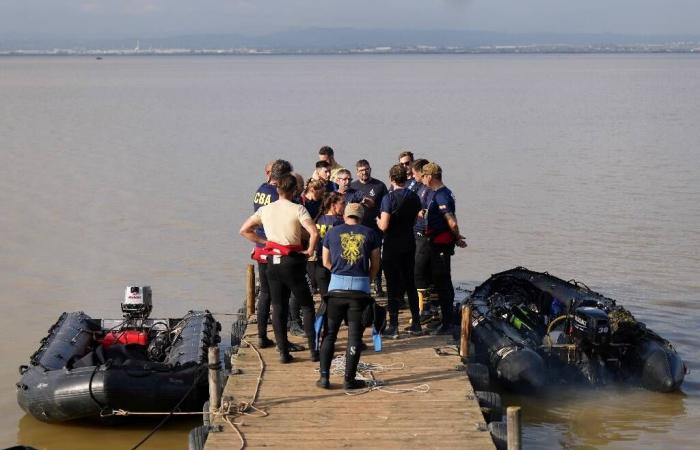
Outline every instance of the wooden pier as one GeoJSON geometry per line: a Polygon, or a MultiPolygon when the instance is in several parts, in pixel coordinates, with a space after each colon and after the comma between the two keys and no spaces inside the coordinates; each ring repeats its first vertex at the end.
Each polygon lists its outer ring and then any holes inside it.
{"type": "MultiPolygon", "coordinates": [[[[351,391],[355,395],[348,395],[342,388],[343,376],[331,374],[331,390],[320,389],[314,384],[318,378],[318,363],[311,362],[308,350],[294,353],[295,361],[289,364],[279,364],[276,348],[258,349],[256,325],[251,324],[246,331],[243,343],[232,364],[239,373],[229,376],[222,396],[224,405],[232,414],[215,416],[211,423],[219,432],[209,432],[205,450],[272,448],[288,449],[341,448],[452,448],[495,449],[471,385],[462,367],[457,344],[448,336],[416,336],[402,335],[398,340],[384,339],[382,352],[374,352],[369,329],[365,333],[364,340],[370,347],[362,353],[361,364],[373,365],[366,375],[382,382],[382,386],[369,391],[351,391]]],[[[336,356],[344,355],[347,335],[345,329],[341,329],[336,346],[336,356]]],[[[290,342],[306,345],[305,338],[290,336],[290,342]]],[[[269,337],[274,336],[270,326],[269,337]]]]}

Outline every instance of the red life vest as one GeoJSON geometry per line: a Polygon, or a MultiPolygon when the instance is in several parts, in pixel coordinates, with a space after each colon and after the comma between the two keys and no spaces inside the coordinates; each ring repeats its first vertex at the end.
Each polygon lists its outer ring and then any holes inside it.
{"type": "Polygon", "coordinates": [[[302,251],[303,247],[300,245],[282,245],[268,240],[265,247],[255,247],[251,255],[251,258],[261,263],[267,263],[267,257],[275,255],[283,256],[287,256],[293,253],[302,251]]]}

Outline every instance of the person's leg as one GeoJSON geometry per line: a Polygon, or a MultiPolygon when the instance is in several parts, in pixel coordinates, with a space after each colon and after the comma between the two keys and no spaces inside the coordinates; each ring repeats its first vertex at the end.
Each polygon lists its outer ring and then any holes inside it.
{"type": "Polygon", "coordinates": [[[328,387],[328,382],[330,374],[330,368],[333,356],[338,332],[345,318],[348,305],[345,299],[329,298],[326,311],[327,315],[326,319],[327,321],[327,333],[322,342],[320,353],[320,376],[319,385],[324,384],[322,387],[328,387]]]}
{"type": "Polygon", "coordinates": [[[412,321],[412,325],[418,325],[418,330],[420,327],[420,314],[418,300],[418,295],[416,287],[414,275],[415,261],[415,252],[411,249],[400,256],[400,272],[402,285],[407,294],[409,306],[411,313],[412,321]]]}
{"type": "Polygon", "coordinates": [[[286,273],[288,269],[286,264],[283,263],[279,264],[270,264],[267,272],[270,290],[272,309],[272,322],[278,349],[281,356],[289,355],[289,349],[287,335],[287,319],[288,315],[290,290],[284,279],[288,278],[286,273]]]}
{"type": "Polygon", "coordinates": [[[309,278],[306,272],[306,266],[303,260],[290,266],[291,273],[290,276],[290,288],[303,313],[303,325],[304,331],[307,337],[309,348],[313,359],[318,357],[314,348],[315,342],[315,332],[314,328],[315,316],[315,312],[312,292],[309,278]]]}
{"type": "Polygon", "coordinates": [[[452,313],[454,297],[454,290],[451,278],[451,256],[453,252],[449,246],[441,246],[437,245],[432,247],[431,252],[431,264],[433,268],[433,273],[434,281],[440,304],[442,319],[442,328],[451,327],[452,323],[452,313]]]}
{"type": "Polygon", "coordinates": [[[267,331],[268,319],[270,312],[270,307],[271,301],[269,287],[269,283],[267,275],[267,268],[268,264],[258,263],[258,272],[260,284],[260,288],[257,307],[257,323],[258,337],[262,340],[267,340],[267,331]]]}
{"type": "Polygon", "coordinates": [[[348,324],[348,342],[346,353],[345,382],[355,380],[356,373],[360,358],[361,352],[361,342],[364,329],[361,318],[362,318],[363,311],[367,304],[367,299],[348,299],[348,308],[347,312],[348,324]]]}
{"type": "Polygon", "coordinates": [[[329,270],[324,267],[321,262],[317,261],[315,269],[315,275],[320,294],[325,296],[328,292],[328,287],[330,283],[330,278],[331,274],[329,270]]]}
{"type": "Polygon", "coordinates": [[[398,316],[400,303],[399,292],[401,291],[400,268],[401,264],[399,254],[385,246],[384,251],[385,258],[383,262],[386,280],[389,318],[389,324],[384,334],[390,336],[394,336],[398,334],[398,316]]]}

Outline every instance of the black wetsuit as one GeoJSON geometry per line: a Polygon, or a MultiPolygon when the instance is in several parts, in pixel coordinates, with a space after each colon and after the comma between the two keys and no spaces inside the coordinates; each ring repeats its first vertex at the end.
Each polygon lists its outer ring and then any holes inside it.
{"type": "MultiPolygon", "coordinates": [[[[270,313],[270,296],[269,285],[267,277],[267,264],[258,262],[258,272],[260,284],[260,288],[256,310],[257,319],[258,337],[267,337],[267,333],[268,317],[270,313]]],[[[275,186],[269,183],[263,183],[257,190],[254,195],[253,202],[253,210],[256,211],[261,207],[276,201],[279,197],[275,186]]],[[[256,229],[256,234],[265,238],[264,228],[260,227],[256,229]]],[[[262,247],[262,245],[257,246],[262,247]]]]}
{"type": "Polygon", "coordinates": [[[398,326],[398,313],[399,307],[405,292],[408,297],[413,323],[419,323],[419,306],[414,276],[415,262],[415,240],[413,230],[417,214],[422,208],[420,200],[416,193],[408,189],[400,188],[392,191],[385,196],[380,207],[381,214],[385,212],[390,214],[389,226],[384,235],[383,253],[382,257],[387,286],[387,291],[390,320],[390,325],[398,326]]]}
{"type": "Polygon", "coordinates": [[[369,300],[368,295],[359,291],[356,297],[347,296],[348,291],[342,291],[343,296],[334,295],[334,291],[330,291],[327,303],[327,334],[324,338],[320,351],[320,373],[322,377],[328,377],[333,356],[337,335],[342,324],[346,319],[348,324],[348,340],[346,352],[345,381],[354,380],[359,362],[361,351],[360,346],[364,329],[361,322],[362,313],[369,300]]]}
{"type": "Polygon", "coordinates": [[[314,317],[315,313],[312,293],[310,283],[306,269],[306,258],[300,254],[293,254],[289,256],[276,257],[268,256],[267,277],[269,285],[272,305],[272,319],[278,350],[283,354],[288,353],[289,347],[287,336],[287,324],[290,305],[289,304],[290,293],[294,296],[301,308],[303,315],[303,322],[304,330],[308,340],[309,349],[313,349],[315,344],[314,317]]]}

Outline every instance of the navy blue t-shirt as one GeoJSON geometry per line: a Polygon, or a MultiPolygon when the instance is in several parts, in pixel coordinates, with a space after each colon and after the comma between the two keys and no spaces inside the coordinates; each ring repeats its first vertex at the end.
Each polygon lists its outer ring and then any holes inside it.
{"type": "Polygon", "coordinates": [[[444,215],[448,213],[455,214],[455,201],[452,191],[445,186],[443,186],[434,193],[428,207],[427,218],[427,230],[428,234],[433,235],[449,230],[449,227],[445,218],[444,215]]]}
{"type": "Polygon", "coordinates": [[[315,219],[318,215],[320,210],[321,204],[321,200],[309,200],[302,196],[301,199],[303,204],[309,213],[312,219],[315,219]]]}
{"type": "Polygon", "coordinates": [[[381,247],[381,238],[379,234],[370,228],[360,224],[350,225],[344,223],[334,226],[326,235],[323,242],[323,246],[329,249],[332,264],[331,273],[339,275],[361,277],[368,277],[371,252],[381,247]]]}
{"type": "Polygon", "coordinates": [[[376,218],[378,217],[382,200],[388,191],[386,185],[381,181],[371,177],[366,183],[362,183],[360,180],[356,180],[351,183],[350,187],[360,192],[363,198],[366,197],[371,198],[374,202],[374,208],[365,207],[365,211],[362,224],[378,231],[376,223],[376,218]]]}
{"type": "MultiPolygon", "coordinates": [[[[257,190],[254,195],[253,202],[253,207],[255,213],[260,207],[265,206],[279,199],[277,191],[276,186],[269,183],[263,183],[257,190]]],[[[262,238],[266,238],[263,227],[257,227],[256,230],[256,234],[262,238]]]]}
{"type": "Polygon", "coordinates": [[[359,191],[351,187],[348,187],[348,188],[344,194],[344,199],[346,203],[361,203],[363,196],[362,192],[359,191]]]}
{"type": "Polygon", "coordinates": [[[392,191],[384,197],[380,207],[380,213],[388,212],[391,216],[388,227],[384,234],[384,246],[385,252],[388,248],[395,249],[411,249],[415,244],[413,229],[418,212],[423,209],[418,195],[412,191],[404,188],[400,188],[392,191]]]}
{"type": "MultiPolygon", "coordinates": [[[[421,201],[422,209],[427,210],[434,193],[429,187],[419,182],[414,185],[413,189],[416,193],[421,201]]],[[[426,221],[424,217],[417,217],[416,222],[414,226],[414,232],[424,234],[426,230],[426,221]]]]}
{"type": "Polygon", "coordinates": [[[324,214],[319,217],[316,221],[316,226],[319,236],[319,240],[317,246],[316,256],[318,261],[322,261],[322,247],[324,239],[326,235],[334,226],[339,225],[345,223],[342,217],[334,215],[324,214]]]}

